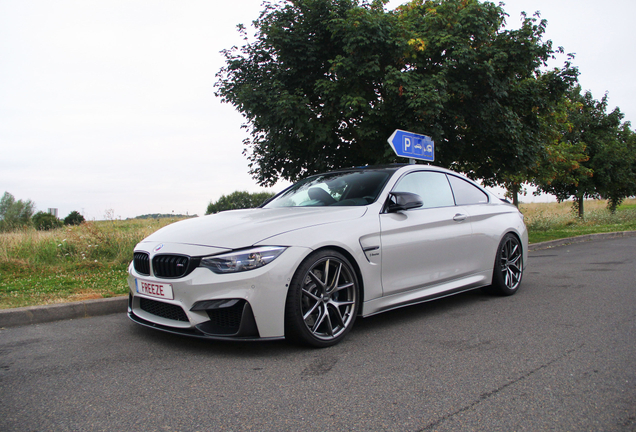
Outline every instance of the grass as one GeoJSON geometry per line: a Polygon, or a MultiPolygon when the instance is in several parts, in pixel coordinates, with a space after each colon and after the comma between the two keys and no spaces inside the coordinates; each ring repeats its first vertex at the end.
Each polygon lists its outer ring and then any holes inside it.
{"type": "Polygon", "coordinates": [[[145,219],[141,220],[86,222],[79,226],[65,227],[50,231],[37,231],[32,228],[16,232],[0,233],[0,309],[109,297],[126,294],[128,290],[126,281],[127,267],[132,258],[133,247],[141,240],[158,229],[176,220],[174,219],[145,219]]]}
{"type": "Polygon", "coordinates": [[[529,233],[529,243],[534,243],[571,237],[588,234],[627,231],[636,231],[636,199],[628,199],[618,208],[616,214],[611,214],[606,208],[606,200],[589,200],[585,202],[585,217],[582,221],[573,210],[571,202],[557,203],[540,203],[520,204],[520,210],[524,214],[529,233]]]}
{"type": "MultiPolygon", "coordinates": [[[[178,219],[144,219],[139,220],[87,222],[75,227],[65,227],[45,232],[32,229],[8,233],[0,233],[0,309],[111,297],[127,293],[127,267],[131,260],[134,246],[152,232],[178,219]]],[[[529,231],[530,242],[534,243],[586,234],[636,230],[636,199],[631,199],[622,204],[614,215],[606,210],[604,201],[586,201],[586,218],[581,220],[573,213],[571,203],[533,203],[520,205],[529,231]]]]}

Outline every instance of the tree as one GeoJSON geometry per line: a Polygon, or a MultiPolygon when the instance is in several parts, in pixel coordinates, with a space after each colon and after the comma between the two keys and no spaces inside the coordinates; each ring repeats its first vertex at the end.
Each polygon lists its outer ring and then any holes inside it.
{"type": "Polygon", "coordinates": [[[27,226],[31,223],[31,218],[34,211],[34,204],[31,200],[24,201],[20,200],[16,201],[13,195],[6,191],[0,201],[0,231],[8,231],[27,226]]]}
{"type": "Polygon", "coordinates": [[[45,231],[57,228],[62,226],[62,221],[52,214],[46,212],[40,211],[35,214],[32,218],[32,222],[34,226],[37,230],[45,231]]]}
{"type": "Polygon", "coordinates": [[[568,129],[563,132],[562,140],[573,145],[583,145],[585,157],[570,173],[569,177],[557,177],[549,181],[538,182],[539,190],[556,196],[557,200],[562,201],[573,198],[580,218],[584,218],[584,202],[586,198],[601,198],[608,199],[608,208],[613,212],[623,199],[636,193],[636,146],[634,134],[629,123],[620,124],[623,116],[618,108],[607,114],[607,94],[599,101],[595,100],[590,92],[581,93],[581,88],[577,86],[569,90],[568,129]]]}
{"type": "Polygon", "coordinates": [[[559,103],[555,104],[552,110],[545,113],[540,118],[544,128],[545,150],[542,154],[539,163],[531,170],[530,183],[538,186],[540,193],[541,185],[560,184],[577,184],[579,176],[590,176],[592,171],[581,163],[589,160],[584,143],[579,140],[571,140],[571,132],[575,127],[571,113],[581,109],[581,103],[571,98],[572,91],[570,90],[559,103]]]}
{"type": "Polygon", "coordinates": [[[227,195],[223,195],[215,202],[210,202],[206,211],[206,215],[227,210],[253,208],[257,207],[276,194],[268,192],[251,193],[244,191],[236,191],[226,196],[227,195]]]}
{"type": "Polygon", "coordinates": [[[595,160],[595,166],[598,192],[601,197],[608,200],[608,208],[613,214],[625,198],[636,195],[636,134],[630,128],[630,123],[626,122],[619,127],[616,133],[616,139],[611,141],[611,145],[603,147],[599,152],[595,160]]]}
{"type": "Polygon", "coordinates": [[[414,34],[408,42],[412,49],[407,68],[394,71],[395,79],[401,83],[412,110],[406,113],[408,129],[427,128],[436,139],[438,163],[461,172],[490,186],[499,185],[507,187],[515,197],[521,183],[530,179],[536,171],[546,151],[546,138],[552,131],[541,120],[551,113],[562,98],[571,83],[576,81],[579,72],[568,63],[562,68],[542,73],[541,68],[561,49],[553,50],[551,41],[541,41],[548,22],[524,15],[520,30],[506,31],[501,28],[505,22],[505,11],[493,4],[474,1],[437,1],[433,2],[413,2],[405,7],[403,15],[413,22],[414,34]]]}
{"type": "Polygon", "coordinates": [[[384,10],[384,1],[332,0],[291,0],[274,5],[268,3],[255,24],[256,40],[241,47],[225,50],[226,65],[217,76],[217,96],[232,104],[244,115],[251,136],[244,141],[244,151],[250,162],[250,172],[261,185],[271,185],[281,178],[293,181],[310,174],[340,167],[393,162],[397,160],[385,141],[396,128],[432,135],[436,143],[436,163],[484,180],[489,184],[508,185],[529,178],[544,153],[544,128],[539,118],[559,100],[579,73],[567,63],[563,68],[542,72],[541,68],[555,55],[551,41],[541,41],[547,22],[525,17],[520,30],[504,30],[505,12],[500,6],[475,0],[454,0],[414,1],[389,12],[384,10]]]}
{"type": "Polygon", "coordinates": [[[64,224],[67,225],[79,225],[86,220],[85,219],[78,211],[73,211],[69,213],[69,214],[64,220],[64,224]]]}

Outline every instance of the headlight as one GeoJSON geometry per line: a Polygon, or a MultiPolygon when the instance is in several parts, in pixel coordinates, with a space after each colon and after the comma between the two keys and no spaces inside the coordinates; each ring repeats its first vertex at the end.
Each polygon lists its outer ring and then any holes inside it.
{"type": "Polygon", "coordinates": [[[269,246],[236,251],[230,253],[201,258],[200,266],[207,268],[218,274],[232,273],[252,270],[267,265],[279,256],[287,247],[269,246]]]}

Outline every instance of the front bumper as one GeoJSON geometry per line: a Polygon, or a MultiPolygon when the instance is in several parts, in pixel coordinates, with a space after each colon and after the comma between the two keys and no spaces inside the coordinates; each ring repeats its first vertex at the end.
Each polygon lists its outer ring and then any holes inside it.
{"type": "Polygon", "coordinates": [[[246,302],[242,303],[238,320],[226,317],[226,315],[235,315],[234,311],[222,314],[215,319],[202,323],[190,328],[182,328],[163,325],[143,319],[133,312],[133,303],[136,301],[142,302],[139,298],[135,299],[129,294],[128,317],[134,322],[143,326],[174,334],[203,338],[218,340],[242,340],[246,341],[270,339],[273,340],[282,339],[282,337],[263,338],[259,334],[250,305],[246,302]],[[226,325],[222,325],[225,320],[226,325]]]}
{"type": "Polygon", "coordinates": [[[128,310],[128,317],[137,324],[171,333],[218,340],[245,340],[280,339],[284,337],[284,314],[287,292],[294,272],[302,260],[310,251],[304,248],[290,247],[274,261],[262,268],[233,274],[216,274],[205,268],[197,268],[186,276],[178,279],[169,279],[137,274],[132,264],[129,269],[128,283],[130,290],[128,310]],[[172,285],[173,299],[158,298],[137,292],[136,280],[172,285]]]}

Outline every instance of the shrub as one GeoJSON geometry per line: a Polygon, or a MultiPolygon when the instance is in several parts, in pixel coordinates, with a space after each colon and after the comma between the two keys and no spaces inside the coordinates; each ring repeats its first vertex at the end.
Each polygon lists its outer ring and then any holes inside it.
{"type": "Polygon", "coordinates": [[[64,224],[67,225],[79,225],[86,220],[85,219],[78,211],[72,211],[64,220],[64,224]]]}
{"type": "Polygon", "coordinates": [[[244,191],[236,191],[226,196],[227,195],[223,195],[214,203],[210,202],[205,215],[215,213],[227,210],[253,208],[257,207],[276,194],[268,192],[251,193],[244,191]]]}
{"type": "Polygon", "coordinates": [[[38,230],[50,230],[62,226],[62,221],[55,216],[51,214],[40,211],[33,216],[32,220],[34,227],[38,230]]]}

